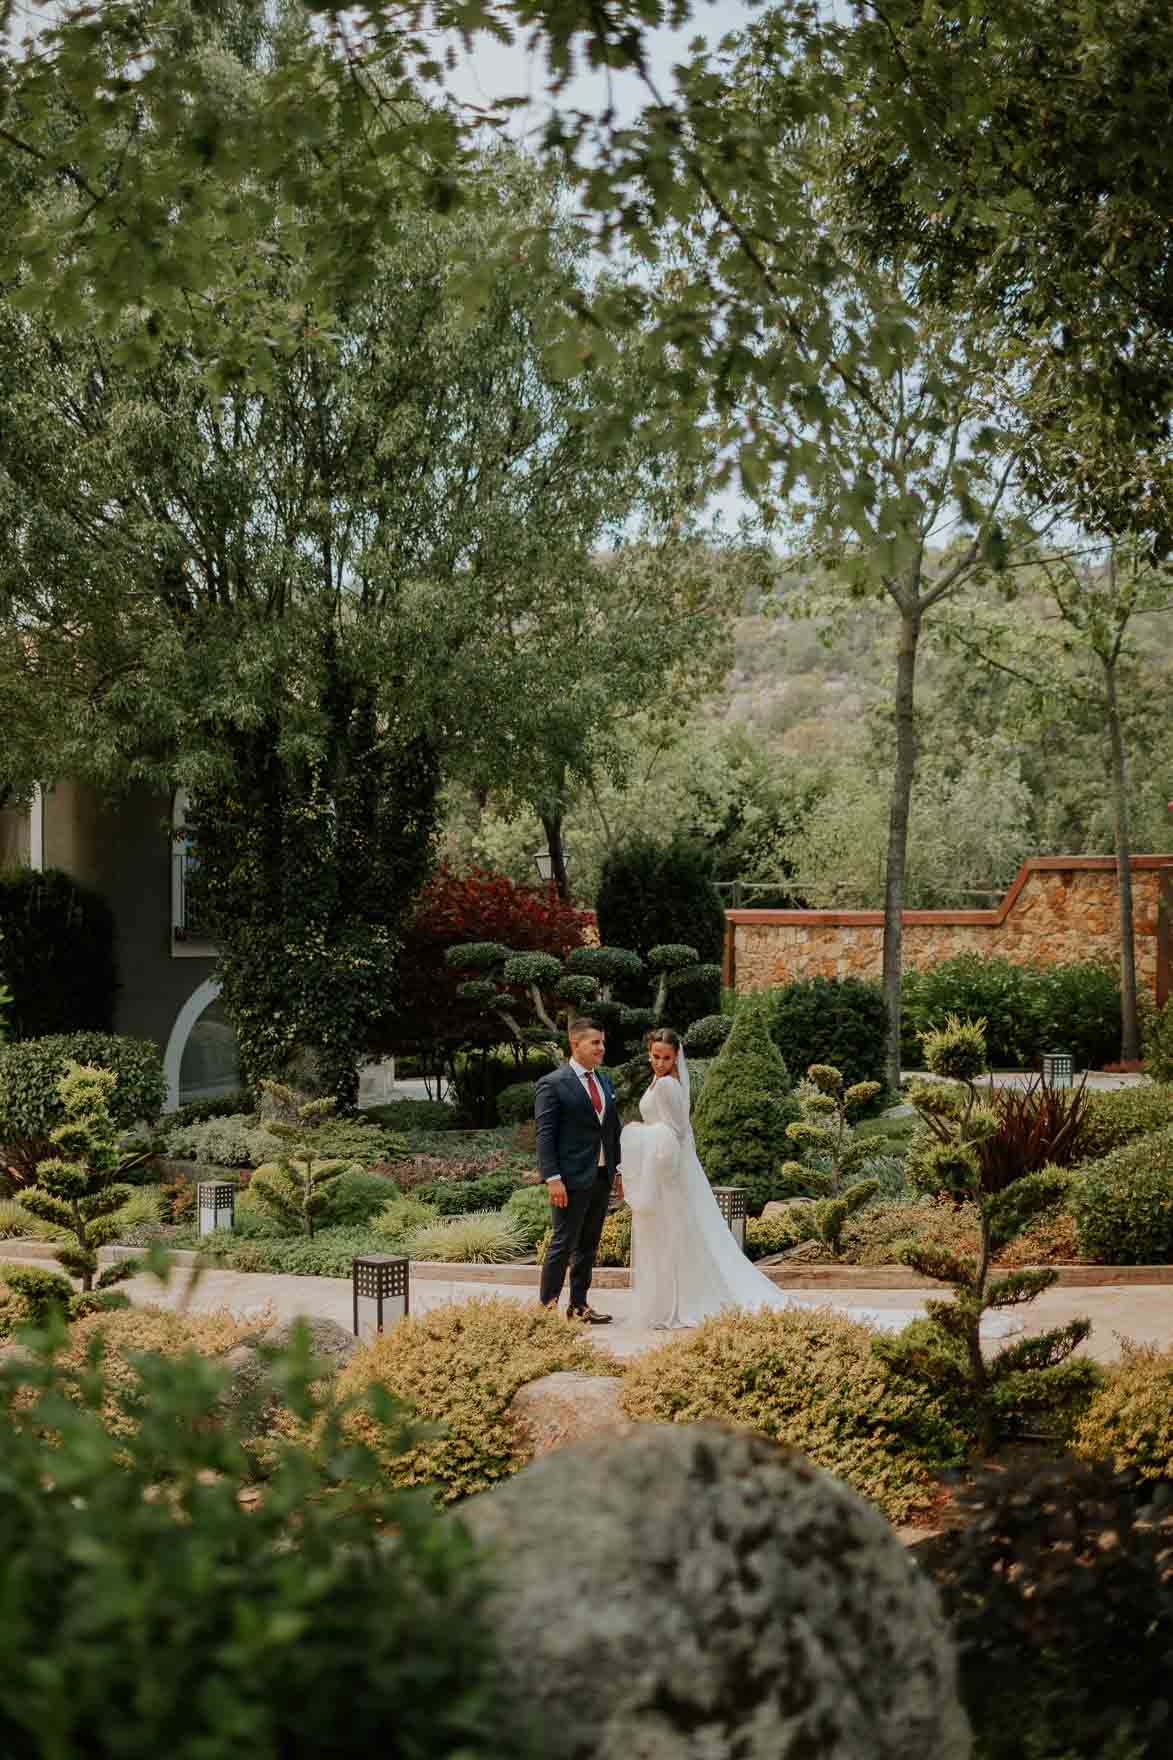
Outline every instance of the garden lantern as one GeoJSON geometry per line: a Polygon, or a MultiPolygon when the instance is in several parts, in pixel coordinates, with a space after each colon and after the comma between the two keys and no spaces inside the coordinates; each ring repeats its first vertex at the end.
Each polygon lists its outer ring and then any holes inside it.
{"type": "Polygon", "coordinates": [[[233,1230],[236,1189],[234,1183],[223,1181],[198,1182],[197,1189],[197,1204],[198,1232],[200,1236],[209,1235],[221,1229],[233,1230]]]}
{"type": "Polygon", "coordinates": [[[353,1328],[356,1338],[369,1338],[381,1334],[389,1324],[407,1316],[409,1303],[409,1260],[405,1257],[380,1254],[355,1256],[352,1261],[353,1328]]]}
{"type": "Polygon", "coordinates": [[[721,1213],[741,1250],[745,1249],[747,1209],[747,1196],[745,1188],[726,1186],[713,1186],[713,1193],[721,1213]]]}
{"type": "Polygon", "coordinates": [[[1074,1069],[1074,1058],[1072,1052],[1056,1050],[1042,1055],[1042,1073],[1044,1081],[1049,1085],[1056,1088],[1069,1088],[1073,1085],[1074,1069]]]}

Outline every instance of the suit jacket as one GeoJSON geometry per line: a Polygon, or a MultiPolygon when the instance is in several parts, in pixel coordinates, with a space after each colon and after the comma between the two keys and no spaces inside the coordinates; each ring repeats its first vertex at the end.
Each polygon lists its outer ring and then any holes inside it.
{"type": "Polygon", "coordinates": [[[599,1150],[602,1143],[606,1171],[613,1177],[619,1166],[621,1125],[613,1087],[607,1077],[596,1071],[595,1076],[606,1102],[601,1124],[582,1082],[569,1063],[539,1080],[535,1104],[536,1133],[539,1171],[543,1181],[560,1176],[569,1190],[591,1184],[599,1170],[599,1150]]]}

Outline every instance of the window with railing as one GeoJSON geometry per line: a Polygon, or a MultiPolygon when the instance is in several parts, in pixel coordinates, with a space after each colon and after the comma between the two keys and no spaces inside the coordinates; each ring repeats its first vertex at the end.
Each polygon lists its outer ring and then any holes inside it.
{"type": "Polygon", "coordinates": [[[172,941],[177,949],[197,942],[203,948],[212,939],[202,912],[200,864],[191,839],[185,834],[189,799],[187,790],[176,790],[172,816],[173,838],[172,875],[172,941]]]}

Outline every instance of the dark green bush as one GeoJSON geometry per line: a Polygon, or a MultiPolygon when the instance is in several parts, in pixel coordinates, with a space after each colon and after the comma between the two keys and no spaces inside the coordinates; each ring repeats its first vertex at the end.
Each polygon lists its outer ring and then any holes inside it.
{"type": "Polygon", "coordinates": [[[6,1021],[9,1036],[22,1039],[86,1030],[109,1031],[117,986],[113,917],[104,900],[58,870],[7,869],[0,872],[0,975],[13,993],[6,1021]]]}
{"type": "Polygon", "coordinates": [[[1090,1094],[1079,1142],[1079,1158],[1085,1161],[1098,1160],[1113,1150],[1173,1124],[1173,1084],[1143,1084],[1126,1088],[1090,1094]]]}
{"type": "Polygon", "coordinates": [[[366,1109],[364,1116],[400,1132],[432,1132],[456,1129],[459,1123],[455,1109],[445,1102],[422,1099],[406,1099],[366,1109]]]}
{"type": "Polygon", "coordinates": [[[693,1115],[698,1153],[712,1184],[734,1184],[747,1188],[749,1210],[756,1215],[772,1198],[790,1195],[779,1188],[781,1165],[791,1158],[791,1146],[785,1127],[800,1116],[787,1067],[770,1034],[771,1001],[765,993],[747,997],[738,1012],[733,1029],[708,1069],[693,1115]]]}
{"type": "Polygon", "coordinates": [[[437,1180],[414,1187],[412,1195],[435,1208],[440,1215],[451,1216],[502,1208],[512,1194],[525,1183],[523,1170],[506,1168],[471,1180],[437,1180]]]}
{"type": "Polygon", "coordinates": [[[358,1169],[353,1169],[340,1175],[329,1185],[323,1219],[326,1227],[363,1226],[397,1195],[397,1187],[390,1177],[358,1169]]]}
{"type": "Polygon", "coordinates": [[[846,1088],[865,1081],[883,1081],[886,1016],[880,985],[856,978],[831,979],[820,977],[795,981],[771,991],[771,1034],[790,1070],[801,1076],[812,1063],[826,1064],[841,1070],[846,1088]]]}
{"type": "MultiPolygon", "coordinates": [[[[638,835],[618,847],[604,862],[596,904],[599,938],[604,945],[634,950],[644,960],[653,948],[669,941],[695,948],[702,963],[719,962],[723,953],[726,916],[713,882],[713,862],[707,850],[686,838],[678,837],[666,845],[638,835]]],[[[623,992],[624,1001],[644,1003],[646,985],[637,984],[631,993],[623,992]]],[[[697,1009],[697,1015],[716,1011],[720,999],[710,1008],[697,1009]]]]}
{"type": "Polygon", "coordinates": [[[1169,1688],[1173,1633],[1173,1580],[1167,1567],[1173,1540],[1173,1485],[1149,1485],[1104,1466],[1064,1461],[1041,1468],[1012,1468],[984,1474],[957,1497],[966,1523],[927,1544],[923,1561],[935,1578],[958,1639],[963,1698],[974,1726],[977,1760],[1164,1760],[1173,1750],[1173,1717],[1169,1688]]]}
{"type": "Polygon", "coordinates": [[[511,1054],[475,1049],[459,1054],[453,1073],[453,1094],[457,1124],[474,1128],[494,1125],[497,1120],[497,1098],[504,1090],[522,1081],[536,1081],[554,1067],[553,1059],[536,1051],[530,1051],[522,1064],[511,1054]]]}
{"type": "Polygon", "coordinates": [[[921,1068],[920,1033],[940,1026],[948,1014],[986,1019],[988,1052],[992,1068],[1034,1068],[1042,1051],[1059,1048],[1071,1050],[1078,1068],[1097,1068],[1119,1056],[1121,1021],[1118,972],[1098,960],[1043,967],[1021,965],[969,952],[904,975],[902,990],[902,1059],[907,1068],[921,1068]]]}
{"type": "Polygon", "coordinates": [[[230,1091],[218,1097],[192,1101],[167,1114],[166,1121],[169,1129],[183,1128],[193,1124],[224,1117],[254,1114],[256,1105],[255,1098],[251,1090],[242,1088],[230,1091]]]}
{"type": "Polygon", "coordinates": [[[167,1092],[158,1048],[150,1042],[94,1031],[27,1040],[0,1048],[0,1140],[6,1157],[24,1179],[32,1184],[38,1162],[52,1152],[48,1136],[64,1117],[56,1084],[70,1061],[108,1069],[118,1077],[110,1108],[113,1121],[121,1129],[158,1116],[167,1092]]]}
{"type": "Polygon", "coordinates": [[[499,1122],[504,1125],[518,1124],[533,1117],[537,1086],[536,1082],[527,1081],[512,1084],[497,1095],[497,1114],[499,1122]]]}
{"type": "Polygon", "coordinates": [[[1173,1261],[1173,1126],[1126,1145],[1081,1168],[1072,1190],[1070,1205],[1076,1220],[1080,1250],[1085,1257],[1102,1264],[1163,1264],[1173,1261]]]}
{"type": "Polygon", "coordinates": [[[272,1371],[306,1425],[323,1424],[322,1447],[313,1453],[291,1441],[279,1450],[262,1499],[246,1509],[237,1495],[248,1461],[238,1430],[220,1405],[225,1372],[194,1353],[176,1361],[145,1354],[130,1381],[21,1362],[0,1366],[0,1424],[4,1433],[0,1536],[4,1570],[0,1601],[0,1752],[12,1760],[180,1760],[367,1760],[375,1752],[396,1760],[521,1760],[531,1750],[504,1681],[486,1608],[486,1582],[473,1547],[461,1525],[434,1515],[422,1497],[390,1490],[377,1454],[315,1402],[309,1360],[298,1346],[272,1371]]]}
{"type": "Polygon", "coordinates": [[[733,1026],[733,1016],[715,1013],[695,1020],[689,1025],[684,1035],[684,1045],[690,1064],[694,1057],[711,1057],[720,1050],[733,1026]]]}

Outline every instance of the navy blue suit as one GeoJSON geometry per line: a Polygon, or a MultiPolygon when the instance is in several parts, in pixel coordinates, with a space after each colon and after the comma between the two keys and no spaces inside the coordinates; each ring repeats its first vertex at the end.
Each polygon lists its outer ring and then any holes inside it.
{"type": "Polygon", "coordinates": [[[596,1071],[594,1076],[605,1101],[601,1122],[577,1072],[567,1063],[538,1082],[535,1115],[539,1171],[543,1181],[559,1176],[567,1187],[568,1201],[566,1207],[552,1207],[552,1238],[542,1270],[541,1302],[557,1301],[570,1264],[570,1304],[573,1309],[586,1306],[596,1253],[619,1164],[621,1126],[614,1091],[608,1079],[596,1071]]]}

